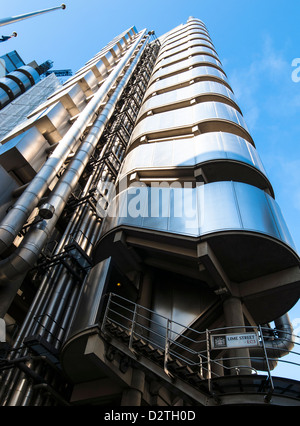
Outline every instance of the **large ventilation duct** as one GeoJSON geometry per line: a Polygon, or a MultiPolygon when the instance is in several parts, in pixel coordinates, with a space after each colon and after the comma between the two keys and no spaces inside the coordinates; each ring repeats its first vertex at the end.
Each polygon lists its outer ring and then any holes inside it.
{"type": "Polygon", "coordinates": [[[295,337],[292,325],[288,314],[285,314],[274,321],[275,325],[276,332],[279,332],[275,339],[272,335],[272,330],[269,336],[268,335],[264,336],[264,342],[266,351],[268,358],[268,366],[263,352],[263,349],[251,349],[250,353],[252,366],[257,370],[267,371],[269,367],[272,371],[278,364],[278,360],[283,357],[289,354],[293,350],[295,342],[295,337]]]}

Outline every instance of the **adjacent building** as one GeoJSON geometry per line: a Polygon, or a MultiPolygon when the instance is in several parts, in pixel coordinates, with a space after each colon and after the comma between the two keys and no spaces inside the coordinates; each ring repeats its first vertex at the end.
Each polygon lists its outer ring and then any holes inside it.
{"type": "Polygon", "coordinates": [[[0,57],[0,110],[30,89],[41,80],[41,76],[52,67],[53,63],[49,60],[40,65],[33,61],[29,64],[26,65],[16,50],[0,57]]]}
{"type": "Polygon", "coordinates": [[[0,158],[1,171],[0,242],[0,316],[6,323],[2,327],[2,369],[1,404],[5,406],[31,405],[192,406],[239,404],[299,405],[300,383],[291,379],[275,377],[276,365],[297,346],[288,314],[299,298],[299,257],[275,198],[275,194],[205,24],[191,16],[187,21],[157,39],[153,31],[129,29],[115,38],[68,80],[45,99],[1,139],[0,158]]]}

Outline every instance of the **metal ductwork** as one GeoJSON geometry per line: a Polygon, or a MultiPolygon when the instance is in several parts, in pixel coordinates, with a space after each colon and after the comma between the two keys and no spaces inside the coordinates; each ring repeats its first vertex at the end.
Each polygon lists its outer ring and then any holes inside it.
{"type": "MultiPolygon", "coordinates": [[[[106,124],[109,119],[120,96],[134,68],[137,64],[146,44],[144,43],[131,64],[120,81],[117,87],[106,104],[104,108],[94,122],[92,127],[83,143],[74,156],[67,170],[61,178],[55,188],[52,192],[48,202],[52,207],[53,216],[48,221],[44,220],[36,225],[26,236],[23,242],[13,255],[0,262],[2,282],[12,281],[32,268],[62,212],[71,193],[74,189],[84,169],[97,144],[106,124]]],[[[142,33],[134,45],[130,50],[118,68],[120,73],[126,64],[128,59],[140,43],[145,33],[142,33]]],[[[20,198],[22,198],[27,191],[26,189],[20,198]]],[[[104,146],[103,152],[106,152],[104,146]]],[[[103,101],[103,97],[99,100],[103,101]]]]}
{"type": "MultiPolygon", "coordinates": [[[[91,122],[93,122],[97,116],[97,112],[114,84],[121,75],[127,63],[144,36],[145,30],[128,51],[115,68],[77,119],[55,149],[39,172],[29,185],[9,212],[0,226],[0,253],[2,253],[11,245],[32,211],[37,205],[39,201],[58,172],[66,159],[91,122]]],[[[106,109],[98,118],[90,132],[91,136],[101,122],[100,133],[103,129],[102,114],[106,121],[109,115],[106,109]]],[[[112,105],[110,105],[110,114],[112,110],[112,105]]],[[[2,276],[4,278],[5,272],[2,276]]]]}
{"type": "MultiPolygon", "coordinates": [[[[18,277],[22,278],[27,271],[34,266],[42,249],[59,218],[61,213],[65,206],[69,196],[76,185],[101,135],[106,124],[109,119],[120,96],[133,70],[136,66],[144,50],[146,43],[144,42],[136,54],[135,58],[125,72],[124,67],[133,53],[141,43],[144,33],[142,33],[132,47],[129,52],[120,63],[116,72],[109,80],[111,84],[106,85],[107,90],[100,90],[102,96],[98,96],[96,100],[98,104],[102,102],[107,93],[111,88],[111,86],[120,75],[124,74],[105,107],[94,122],[85,140],[74,156],[70,164],[68,169],[58,183],[56,187],[52,192],[48,203],[47,216],[50,209],[52,217],[47,220],[43,220],[36,225],[26,235],[22,243],[14,253],[6,259],[0,262],[2,284],[10,285],[16,281],[18,277]]],[[[89,123],[92,113],[95,109],[90,106],[89,113],[85,112],[85,124],[89,123]]],[[[45,216],[45,208],[41,205],[41,215],[45,216]]],[[[78,123],[75,131],[83,133],[78,123]]],[[[16,290],[12,284],[10,292],[15,293],[16,290]]],[[[57,161],[61,161],[60,155],[56,154],[57,161]]],[[[39,183],[38,177],[33,184],[39,183]]],[[[20,207],[20,198],[17,203],[20,207]]],[[[74,139],[69,139],[72,143],[74,139]]],[[[42,169],[47,171],[47,167],[42,169]]]]}
{"type": "Polygon", "coordinates": [[[272,371],[278,364],[278,360],[283,357],[289,354],[293,350],[295,342],[295,337],[293,328],[288,314],[285,314],[274,321],[277,334],[276,338],[272,337],[272,331],[270,328],[270,336],[266,335],[264,339],[265,347],[268,358],[269,367],[264,356],[263,349],[250,349],[251,363],[252,367],[257,370],[268,371],[268,367],[272,371]]]}

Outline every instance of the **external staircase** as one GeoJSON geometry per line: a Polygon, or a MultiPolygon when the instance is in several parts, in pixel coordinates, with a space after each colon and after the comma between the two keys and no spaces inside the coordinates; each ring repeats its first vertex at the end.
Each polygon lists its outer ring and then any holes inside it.
{"type": "MultiPolygon", "coordinates": [[[[158,375],[160,379],[164,378],[167,385],[181,390],[191,402],[200,405],[249,404],[300,405],[300,382],[278,377],[272,376],[270,370],[263,374],[253,369],[247,374],[240,374],[239,368],[227,367],[223,369],[224,374],[220,375],[214,372],[216,365],[221,365],[219,354],[211,350],[211,336],[220,332],[220,330],[206,330],[201,332],[179,324],[152,311],[119,296],[115,294],[110,294],[102,324],[101,331],[104,337],[116,351],[121,351],[131,358],[138,366],[153,375],[158,375]]],[[[264,350],[264,339],[267,333],[260,327],[255,329],[262,351],[262,357],[268,356],[264,350]]],[[[268,366],[268,358],[265,362],[268,366]]]]}

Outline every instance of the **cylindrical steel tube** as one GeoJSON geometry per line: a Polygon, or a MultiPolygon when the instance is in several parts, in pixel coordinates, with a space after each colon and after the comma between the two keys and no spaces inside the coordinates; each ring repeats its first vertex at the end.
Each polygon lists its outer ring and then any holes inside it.
{"type": "Polygon", "coordinates": [[[0,26],[3,26],[26,19],[39,15],[49,12],[54,11],[58,9],[65,9],[67,5],[63,4],[62,5],[55,7],[37,11],[14,16],[1,19],[0,20],[0,26]]]}
{"type": "MultiPolygon", "coordinates": [[[[78,181],[103,131],[105,126],[113,112],[115,105],[122,93],[123,88],[129,79],[133,68],[136,66],[145,45],[145,43],[137,55],[103,110],[95,122],[84,142],[74,157],[65,173],[60,179],[48,201],[55,209],[53,217],[47,221],[43,221],[37,224],[25,237],[22,244],[13,255],[0,262],[1,270],[1,274],[0,279],[5,282],[14,279],[33,265],[39,255],[41,250],[62,212],[71,193],[78,181]]],[[[144,31],[138,38],[126,56],[122,62],[124,65],[119,67],[121,72],[123,68],[138,46],[144,36],[144,31]]],[[[24,197],[30,193],[30,187],[25,191],[20,198],[25,201],[23,205],[19,200],[19,211],[24,212],[27,203],[24,197]]],[[[77,123],[76,129],[72,131],[72,136],[70,140],[74,138],[74,133],[81,132],[77,123]]],[[[13,229],[14,235],[16,231],[10,222],[9,227],[13,229]]],[[[93,115],[95,111],[91,110],[89,115],[93,115]]]]}
{"type": "MultiPolygon", "coordinates": [[[[26,220],[38,203],[50,184],[57,174],[61,167],[80,137],[83,135],[88,125],[96,116],[101,104],[106,96],[122,73],[124,68],[143,37],[145,32],[145,29],[133,44],[132,46],[120,61],[100,88],[62,139],[59,144],[41,169],[30,184],[25,190],[6,216],[0,226],[0,253],[7,249],[12,243],[22,228],[26,220]]],[[[96,131],[93,127],[90,133],[92,134],[96,131]]],[[[103,112],[100,116],[102,118],[103,112]]]]}

